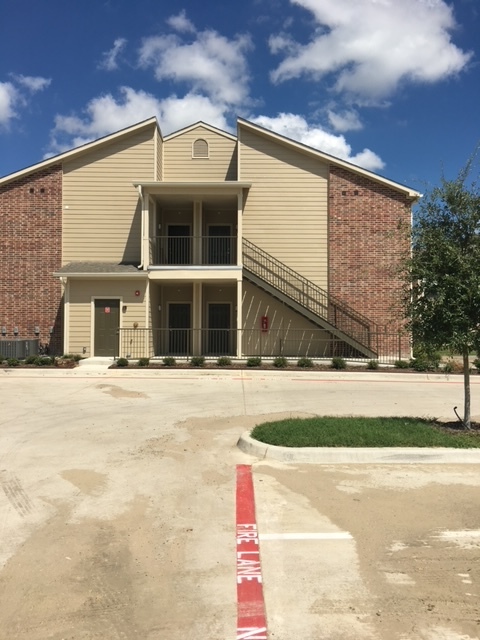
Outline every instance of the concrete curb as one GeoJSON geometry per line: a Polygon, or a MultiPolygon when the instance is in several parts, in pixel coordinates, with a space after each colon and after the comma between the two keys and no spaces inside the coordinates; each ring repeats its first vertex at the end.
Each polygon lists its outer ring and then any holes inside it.
{"type": "Polygon", "coordinates": [[[422,448],[338,448],[334,447],[316,448],[307,447],[297,448],[291,448],[265,444],[252,438],[249,432],[244,432],[238,441],[237,446],[245,453],[261,459],[272,459],[286,463],[309,464],[407,464],[480,464],[480,449],[422,448]]]}

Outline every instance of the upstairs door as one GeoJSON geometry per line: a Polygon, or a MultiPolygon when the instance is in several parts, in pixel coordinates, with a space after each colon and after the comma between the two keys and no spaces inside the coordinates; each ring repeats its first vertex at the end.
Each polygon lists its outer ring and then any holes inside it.
{"type": "Polygon", "coordinates": [[[189,225],[179,224],[177,225],[168,225],[167,250],[168,260],[168,264],[173,265],[186,265],[191,264],[191,251],[192,245],[189,225]]]}
{"type": "Polygon", "coordinates": [[[94,304],[94,356],[103,356],[114,357],[119,355],[119,339],[120,303],[120,299],[95,299],[94,304]]]}
{"type": "Polygon", "coordinates": [[[233,264],[232,260],[233,254],[233,240],[231,236],[231,225],[209,225],[208,229],[207,250],[208,254],[207,259],[207,264],[216,265],[228,265],[233,264]]]}
{"type": "Polygon", "coordinates": [[[191,335],[191,307],[190,303],[170,303],[168,307],[169,344],[169,355],[185,356],[190,355],[191,335]]]}

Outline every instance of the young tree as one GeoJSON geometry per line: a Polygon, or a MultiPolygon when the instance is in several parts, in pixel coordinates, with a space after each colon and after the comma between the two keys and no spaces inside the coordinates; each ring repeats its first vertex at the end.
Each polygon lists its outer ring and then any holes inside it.
{"type": "Polygon", "coordinates": [[[412,228],[412,255],[407,261],[407,280],[406,313],[415,344],[431,350],[447,348],[463,356],[464,388],[464,414],[462,422],[465,428],[471,429],[470,402],[470,380],[469,353],[480,348],[480,192],[477,181],[471,179],[473,157],[456,179],[450,181],[442,178],[439,186],[432,189],[422,200],[412,228]]]}

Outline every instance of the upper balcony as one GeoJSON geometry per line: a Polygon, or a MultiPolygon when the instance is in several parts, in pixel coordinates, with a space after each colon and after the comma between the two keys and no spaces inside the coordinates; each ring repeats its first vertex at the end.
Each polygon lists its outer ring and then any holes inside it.
{"type": "Polygon", "coordinates": [[[142,213],[141,233],[142,237],[142,267],[149,272],[149,278],[154,279],[237,281],[242,279],[242,214],[250,183],[226,181],[213,183],[166,183],[162,182],[138,184],[142,213]]]}

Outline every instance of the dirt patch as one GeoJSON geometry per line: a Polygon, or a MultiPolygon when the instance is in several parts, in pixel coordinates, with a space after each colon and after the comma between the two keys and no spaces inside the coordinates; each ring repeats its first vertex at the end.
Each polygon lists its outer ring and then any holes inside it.
{"type": "MultiPolygon", "coordinates": [[[[433,640],[472,640],[479,637],[480,621],[477,592],[480,569],[478,555],[480,540],[479,536],[465,537],[465,531],[478,529],[478,474],[477,470],[454,469],[449,473],[439,467],[437,476],[434,468],[419,473],[409,467],[337,468],[282,470],[261,465],[259,472],[273,477],[300,499],[307,497],[312,507],[341,531],[348,531],[353,536],[361,579],[369,594],[367,599],[354,592],[345,597],[345,585],[339,585],[343,591],[330,593],[313,604],[312,612],[321,616],[325,624],[323,631],[330,637],[339,637],[337,627],[328,625],[331,612],[341,612],[373,630],[370,637],[387,638],[425,638],[433,640]],[[345,486],[351,487],[355,491],[344,491],[345,486]]],[[[347,633],[341,637],[355,637],[347,633]]],[[[319,552],[326,551],[319,545],[319,552]]]]}
{"type": "Polygon", "coordinates": [[[142,392],[135,391],[131,391],[118,386],[119,385],[107,384],[100,384],[96,386],[99,389],[115,398],[141,398],[145,399],[149,397],[148,395],[142,392]]]}
{"type": "Polygon", "coordinates": [[[82,469],[71,469],[63,471],[60,475],[66,480],[78,488],[83,493],[89,495],[100,494],[106,485],[107,475],[90,470],[82,469]]]}

